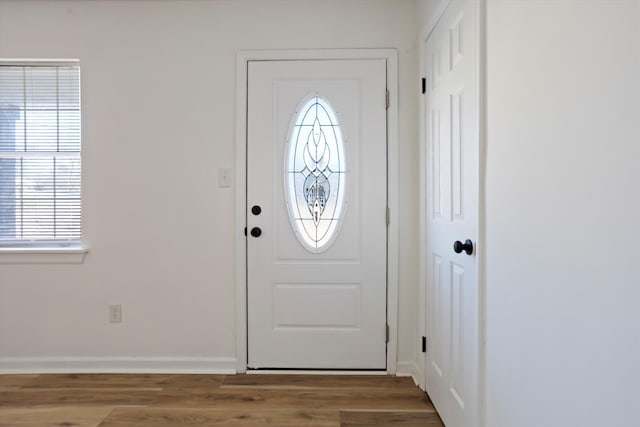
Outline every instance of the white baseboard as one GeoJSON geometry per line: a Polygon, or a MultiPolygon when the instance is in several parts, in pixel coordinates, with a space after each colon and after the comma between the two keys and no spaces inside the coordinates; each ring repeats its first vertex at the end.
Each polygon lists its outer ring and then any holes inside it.
{"type": "Polygon", "coordinates": [[[370,371],[364,370],[355,371],[343,370],[303,370],[305,369],[297,370],[249,370],[245,371],[247,375],[268,375],[272,374],[283,375],[333,375],[366,376],[384,376],[389,375],[387,371],[375,370],[370,371]]]}
{"type": "Polygon", "coordinates": [[[416,363],[412,361],[398,361],[397,365],[397,369],[396,376],[410,376],[413,380],[416,385],[419,385],[418,377],[419,373],[418,367],[416,363]]]}
{"type": "Polygon", "coordinates": [[[0,374],[32,374],[55,373],[130,373],[153,374],[236,374],[236,358],[163,357],[25,357],[23,358],[0,358],[0,374]]]}

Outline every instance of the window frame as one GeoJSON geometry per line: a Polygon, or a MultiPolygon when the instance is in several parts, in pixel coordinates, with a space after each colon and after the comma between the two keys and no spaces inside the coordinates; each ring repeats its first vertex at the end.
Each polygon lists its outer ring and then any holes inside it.
{"type": "MultiPolygon", "coordinates": [[[[80,213],[81,229],[80,238],[71,240],[18,240],[7,243],[0,243],[0,264],[35,264],[42,263],[55,264],[59,263],[70,264],[82,263],[89,249],[85,243],[82,226],[84,222],[83,208],[84,191],[82,184],[84,174],[82,162],[83,131],[82,126],[83,121],[82,100],[82,80],[79,86],[80,115],[80,149],[79,153],[80,163],[80,204],[81,208],[80,213]]],[[[80,59],[18,59],[0,58],[0,66],[29,67],[67,67],[71,66],[80,67],[80,59]]]]}
{"type": "MultiPolygon", "coordinates": [[[[303,97],[291,118],[285,150],[284,163],[284,195],[291,226],[300,244],[309,252],[317,254],[325,252],[332,246],[339,234],[348,204],[348,167],[345,138],[337,111],[326,97],[316,92],[303,97]],[[329,172],[337,178],[326,177],[328,181],[337,181],[335,188],[331,188],[330,192],[336,192],[336,199],[333,203],[333,212],[327,218],[320,214],[321,220],[329,222],[324,236],[315,241],[303,223],[311,218],[311,213],[301,206],[307,204],[299,199],[298,190],[300,194],[304,193],[296,182],[302,172],[295,169],[294,165],[301,163],[301,152],[305,150],[305,137],[300,137],[301,129],[305,127],[303,120],[315,104],[319,106],[325,111],[329,124],[320,122],[320,129],[333,128],[334,138],[328,138],[327,149],[332,158],[337,158],[338,168],[329,172]],[[299,214],[300,209],[305,212],[299,214]],[[305,220],[304,215],[309,215],[305,220]]],[[[306,136],[311,135],[307,131],[306,136]]],[[[320,163],[318,159],[316,166],[320,163]]],[[[318,117],[316,113],[316,122],[318,117]]]]}

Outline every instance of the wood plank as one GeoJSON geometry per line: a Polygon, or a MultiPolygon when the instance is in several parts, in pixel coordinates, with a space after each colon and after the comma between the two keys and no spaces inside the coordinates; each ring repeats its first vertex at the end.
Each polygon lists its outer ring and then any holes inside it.
{"type": "Polygon", "coordinates": [[[425,395],[417,389],[411,390],[349,389],[345,390],[336,388],[320,389],[287,389],[253,388],[239,389],[225,387],[207,392],[196,391],[189,393],[179,393],[161,392],[153,406],[177,407],[197,407],[201,406],[230,408],[236,409],[248,406],[259,409],[274,408],[338,409],[365,409],[369,408],[390,409],[427,409],[431,406],[425,395]]]}
{"type": "Polygon", "coordinates": [[[164,390],[176,391],[183,390],[188,391],[217,389],[222,385],[226,375],[208,375],[198,374],[190,375],[171,375],[163,385],[164,390]]]}
{"type": "Polygon", "coordinates": [[[62,426],[85,427],[96,427],[113,409],[107,406],[89,407],[63,407],[41,408],[0,408],[0,427],[58,427],[62,426]]]}
{"type": "Polygon", "coordinates": [[[186,425],[202,427],[207,426],[232,425],[252,427],[268,425],[287,426],[339,427],[339,418],[338,411],[325,410],[285,409],[280,410],[274,409],[258,410],[248,405],[237,410],[229,409],[194,408],[187,409],[181,408],[116,408],[98,427],[141,427],[145,426],[154,427],[181,427],[186,425]]]}
{"type": "Polygon", "coordinates": [[[408,411],[389,411],[367,410],[344,410],[340,411],[340,423],[341,427],[361,426],[384,426],[429,427],[445,427],[435,410],[408,411]]]}
{"type": "Polygon", "coordinates": [[[408,377],[402,377],[367,375],[299,375],[298,374],[288,375],[255,374],[253,375],[231,375],[226,377],[222,387],[271,387],[276,388],[280,387],[317,388],[351,388],[355,387],[378,388],[401,387],[416,388],[412,379],[408,377]]]}
{"type": "Polygon", "coordinates": [[[147,405],[151,404],[161,389],[147,390],[141,390],[139,389],[130,391],[121,389],[59,389],[21,389],[5,391],[0,392],[0,407],[28,407],[61,405],[68,406],[87,405],[91,406],[102,405],[112,406],[121,405],[125,406],[130,405],[147,405]]]}
{"type": "Polygon", "coordinates": [[[26,388],[92,388],[90,389],[105,388],[113,389],[122,388],[143,388],[143,389],[164,387],[170,380],[172,375],[120,374],[46,374],[38,376],[25,385],[26,388]]]}
{"type": "Polygon", "coordinates": [[[22,375],[4,374],[0,374],[0,391],[20,388],[21,387],[37,378],[40,375],[22,375]]]}

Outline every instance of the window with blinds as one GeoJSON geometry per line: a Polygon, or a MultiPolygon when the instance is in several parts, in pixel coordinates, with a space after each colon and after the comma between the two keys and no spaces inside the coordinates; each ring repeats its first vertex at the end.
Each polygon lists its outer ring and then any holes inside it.
{"type": "Polygon", "coordinates": [[[74,64],[20,65],[0,63],[0,247],[31,245],[56,245],[69,246],[79,242],[81,235],[81,140],[80,117],[80,69],[74,64]]]}

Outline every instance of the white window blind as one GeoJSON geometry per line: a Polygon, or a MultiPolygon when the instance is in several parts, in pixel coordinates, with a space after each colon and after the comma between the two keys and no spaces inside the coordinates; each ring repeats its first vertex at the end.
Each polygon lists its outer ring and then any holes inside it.
{"type": "Polygon", "coordinates": [[[80,117],[80,71],[77,65],[0,65],[0,246],[13,246],[47,244],[69,245],[79,241],[81,236],[81,140],[80,117]]]}

